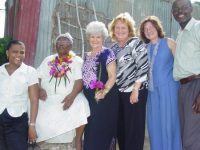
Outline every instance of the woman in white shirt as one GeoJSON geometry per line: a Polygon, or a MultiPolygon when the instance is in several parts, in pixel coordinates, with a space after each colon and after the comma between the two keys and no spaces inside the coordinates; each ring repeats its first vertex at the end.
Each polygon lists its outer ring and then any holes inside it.
{"type": "Polygon", "coordinates": [[[27,150],[28,148],[27,142],[29,137],[30,142],[35,142],[37,136],[35,128],[35,122],[37,114],[38,108],[38,95],[39,97],[38,88],[38,80],[37,73],[35,69],[23,63],[25,56],[25,46],[23,42],[16,40],[12,40],[9,44],[6,52],[9,62],[1,66],[0,67],[0,110],[0,150],[27,150]],[[30,111],[29,126],[28,121],[27,108],[29,98],[30,100],[30,111]]]}

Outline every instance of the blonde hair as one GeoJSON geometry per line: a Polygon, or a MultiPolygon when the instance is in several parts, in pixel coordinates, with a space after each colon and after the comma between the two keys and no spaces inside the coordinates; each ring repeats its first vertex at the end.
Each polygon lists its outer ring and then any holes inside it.
{"type": "Polygon", "coordinates": [[[128,12],[124,12],[126,13],[120,13],[117,17],[112,20],[108,27],[109,28],[109,32],[112,39],[115,40],[116,40],[116,37],[114,33],[115,26],[117,21],[120,21],[124,23],[128,26],[129,33],[129,37],[134,37],[136,33],[135,24],[135,22],[128,12]]]}

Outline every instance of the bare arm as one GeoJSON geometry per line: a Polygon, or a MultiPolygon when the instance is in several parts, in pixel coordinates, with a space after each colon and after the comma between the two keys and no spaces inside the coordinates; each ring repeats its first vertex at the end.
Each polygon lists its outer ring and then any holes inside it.
{"type": "Polygon", "coordinates": [[[62,102],[63,104],[64,102],[63,109],[65,110],[69,108],[72,104],[75,98],[78,94],[79,93],[82,91],[83,86],[82,79],[79,79],[75,81],[72,91],[69,95],[66,96],[62,102]]]}
{"type": "Polygon", "coordinates": [[[174,57],[175,55],[176,47],[176,43],[173,39],[169,38],[168,37],[168,41],[166,42],[168,42],[168,46],[170,49],[174,57]]]}
{"type": "Polygon", "coordinates": [[[138,102],[139,90],[142,83],[140,82],[135,82],[133,89],[130,96],[130,103],[133,104],[137,103],[138,102]]]}
{"type": "Polygon", "coordinates": [[[45,101],[47,99],[47,95],[46,90],[41,87],[41,80],[43,79],[39,78],[39,99],[45,101]]]}
{"type": "Polygon", "coordinates": [[[115,84],[116,80],[116,63],[117,62],[113,61],[111,62],[107,65],[108,79],[106,83],[105,84],[105,90],[98,92],[97,92],[95,96],[96,100],[99,100],[104,98],[105,96],[113,86],[115,84]]]}
{"type": "Polygon", "coordinates": [[[108,79],[105,85],[105,87],[109,89],[112,88],[116,81],[116,63],[117,62],[113,61],[111,63],[107,65],[108,79]]]}
{"type": "Polygon", "coordinates": [[[38,107],[39,93],[39,88],[38,84],[33,84],[35,85],[31,85],[28,89],[29,96],[30,100],[30,114],[29,123],[30,121],[29,126],[29,140],[31,141],[35,141],[37,137],[37,135],[35,129],[35,124],[38,111],[38,107]]]}

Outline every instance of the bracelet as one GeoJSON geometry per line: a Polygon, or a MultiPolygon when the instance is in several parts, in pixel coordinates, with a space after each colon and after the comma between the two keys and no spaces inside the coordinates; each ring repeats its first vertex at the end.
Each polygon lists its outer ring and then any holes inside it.
{"type": "Polygon", "coordinates": [[[29,123],[29,126],[33,126],[34,128],[35,124],[36,123],[29,123]]]}
{"type": "Polygon", "coordinates": [[[103,93],[107,94],[108,93],[110,89],[108,88],[104,88],[103,91],[103,93]]]}

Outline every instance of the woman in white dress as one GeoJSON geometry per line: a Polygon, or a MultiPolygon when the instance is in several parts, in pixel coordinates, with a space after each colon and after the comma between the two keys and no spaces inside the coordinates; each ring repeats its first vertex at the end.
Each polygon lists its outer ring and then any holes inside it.
{"type": "Polygon", "coordinates": [[[76,150],[81,150],[82,137],[84,129],[85,124],[87,124],[87,118],[90,114],[88,103],[86,99],[82,93],[82,79],[81,68],[83,63],[82,59],[71,52],[72,48],[73,40],[69,33],[59,35],[56,39],[56,46],[57,54],[46,57],[39,67],[38,70],[40,82],[40,98],[38,115],[36,123],[36,128],[38,135],[37,143],[38,141],[40,146],[42,149],[42,145],[50,143],[50,150],[53,145],[65,147],[67,143],[71,143],[76,134],[75,142],[76,150]]]}

